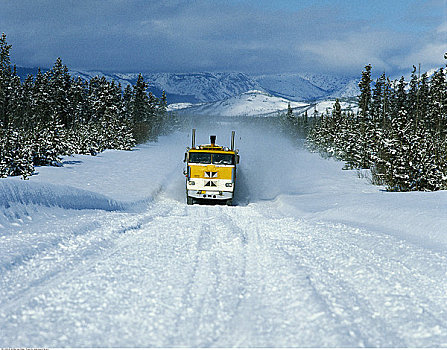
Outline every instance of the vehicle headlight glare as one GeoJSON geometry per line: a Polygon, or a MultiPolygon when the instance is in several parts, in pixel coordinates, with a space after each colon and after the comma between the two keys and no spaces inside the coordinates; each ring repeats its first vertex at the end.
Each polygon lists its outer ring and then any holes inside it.
{"type": "Polygon", "coordinates": [[[226,183],[225,186],[228,187],[232,187],[233,185],[233,183],[226,183]]]}
{"type": "Polygon", "coordinates": [[[188,184],[191,185],[195,185],[195,181],[189,181],[188,184]]]}

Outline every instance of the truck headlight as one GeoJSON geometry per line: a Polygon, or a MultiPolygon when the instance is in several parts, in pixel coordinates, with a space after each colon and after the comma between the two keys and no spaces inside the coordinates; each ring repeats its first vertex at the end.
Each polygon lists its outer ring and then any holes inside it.
{"type": "Polygon", "coordinates": [[[225,186],[228,187],[233,187],[233,183],[226,183],[225,186]]]}
{"type": "Polygon", "coordinates": [[[191,185],[195,185],[195,181],[189,181],[188,184],[191,185]]]}

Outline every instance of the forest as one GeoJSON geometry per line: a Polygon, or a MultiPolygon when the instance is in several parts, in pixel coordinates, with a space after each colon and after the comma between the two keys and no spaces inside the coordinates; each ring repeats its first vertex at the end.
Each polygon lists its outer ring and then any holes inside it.
{"type": "Polygon", "coordinates": [[[13,176],[20,176],[25,179],[35,173],[35,167],[45,165],[62,166],[61,157],[73,154],[85,154],[94,155],[106,149],[129,150],[137,144],[150,140],[154,140],[165,130],[173,125],[172,119],[166,112],[167,103],[165,93],[159,99],[147,90],[148,85],[140,74],[134,86],[128,85],[123,89],[121,85],[98,76],[86,81],[80,78],[71,76],[68,69],[59,57],[51,69],[43,73],[40,68],[36,76],[29,75],[22,82],[10,60],[11,45],[7,43],[4,32],[0,40],[0,177],[13,176]]]}
{"type": "Polygon", "coordinates": [[[445,69],[441,68],[430,75],[426,73],[421,75],[414,66],[408,83],[403,76],[398,80],[392,80],[384,73],[373,82],[371,78],[372,65],[366,65],[359,82],[360,92],[358,99],[359,108],[357,113],[341,110],[339,99],[335,102],[332,112],[309,118],[305,115],[295,116],[290,109],[284,119],[287,125],[292,126],[294,130],[307,133],[308,147],[326,156],[332,156],[345,162],[345,169],[370,169],[372,183],[385,186],[387,191],[431,191],[447,189],[447,89],[445,69]]]}

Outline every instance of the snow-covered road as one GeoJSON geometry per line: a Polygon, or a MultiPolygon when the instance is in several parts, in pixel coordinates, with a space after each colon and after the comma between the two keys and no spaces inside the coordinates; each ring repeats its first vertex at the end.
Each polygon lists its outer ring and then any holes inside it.
{"type": "Polygon", "coordinates": [[[351,172],[341,171],[342,163],[322,159],[279,137],[274,130],[254,124],[200,124],[198,142],[206,142],[210,132],[216,133],[220,142],[225,143],[231,129],[236,129],[241,156],[237,206],[203,205],[187,206],[184,198],[183,151],[190,139],[186,132],[165,137],[155,144],[148,144],[133,152],[106,152],[100,157],[70,157],[63,169],[41,168],[39,174],[27,182],[1,178],[0,218],[0,346],[17,347],[286,347],[447,347],[447,218],[443,211],[447,198],[445,192],[397,194],[386,193],[351,172]]]}

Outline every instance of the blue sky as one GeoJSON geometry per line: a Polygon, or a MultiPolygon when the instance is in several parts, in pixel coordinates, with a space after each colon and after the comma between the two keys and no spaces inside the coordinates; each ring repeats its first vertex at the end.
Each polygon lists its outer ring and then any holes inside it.
{"type": "Polygon", "coordinates": [[[424,71],[444,65],[443,53],[447,51],[447,0],[348,0],[299,0],[120,0],[0,0],[0,30],[7,34],[8,42],[13,45],[12,58],[16,65],[50,67],[59,56],[69,68],[79,69],[131,72],[139,71],[147,72],[236,71],[251,73],[271,73],[304,72],[358,75],[366,64],[372,63],[374,71],[393,74],[408,73],[413,64],[421,63],[424,71]]]}

